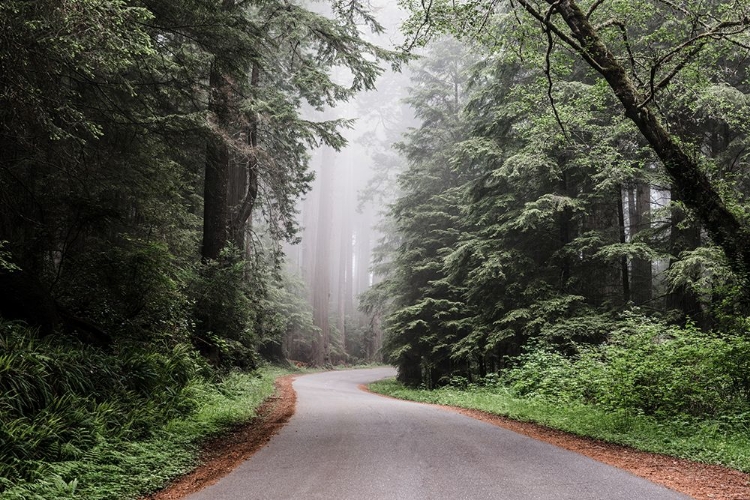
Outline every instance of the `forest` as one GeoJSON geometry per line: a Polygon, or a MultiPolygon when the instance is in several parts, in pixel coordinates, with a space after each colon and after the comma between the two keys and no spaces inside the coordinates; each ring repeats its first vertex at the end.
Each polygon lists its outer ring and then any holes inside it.
{"type": "MultiPolygon", "coordinates": [[[[750,2],[744,0],[473,0],[329,1],[259,0],[3,0],[0,14],[0,498],[49,498],[52,490],[83,490],[81,498],[123,498],[136,493],[86,492],[80,463],[121,464],[118,445],[156,439],[173,422],[199,413],[202,405],[274,376],[269,364],[321,367],[385,361],[398,367],[398,382],[413,388],[505,388],[518,397],[578,404],[666,421],[712,422],[718,432],[747,432],[750,426],[750,2]]],[[[164,484],[165,476],[139,486],[141,494],[164,484]]]]}

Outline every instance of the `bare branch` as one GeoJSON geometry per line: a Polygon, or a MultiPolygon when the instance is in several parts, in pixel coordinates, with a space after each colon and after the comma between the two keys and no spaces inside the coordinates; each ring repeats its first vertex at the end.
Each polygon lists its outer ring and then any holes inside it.
{"type": "Polygon", "coordinates": [[[737,21],[724,21],[705,31],[693,37],[674,48],[663,56],[656,62],[655,67],[670,61],[673,57],[687,48],[706,38],[710,38],[719,40],[723,39],[732,41],[727,37],[745,32],[750,24],[750,18],[745,17],[737,21]],[[724,32],[728,28],[739,28],[730,32],[724,32]]]}
{"type": "Polygon", "coordinates": [[[425,28],[429,29],[430,23],[430,14],[433,3],[433,0],[429,0],[428,5],[425,5],[425,0],[421,0],[422,6],[425,14],[422,22],[416,31],[411,41],[407,47],[405,47],[405,52],[410,52],[415,46],[420,38],[420,32],[425,28]]]}
{"type": "Polygon", "coordinates": [[[596,0],[592,6],[589,9],[586,15],[586,19],[590,19],[590,18],[597,8],[603,4],[605,0],[596,0]]]}
{"type": "Polygon", "coordinates": [[[596,27],[595,29],[600,30],[604,29],[610,26],[614,26],[620,29],[626,50],[628,55],[633,77],[642,85],[643,83],[637,73],[635,56],[632,51],[626,27],[624,23],[615,19],[611,19],[596,27]]]}
{"type": "Polygon", "coordinates": [[[477,31],[479,33],[483,32],[488,22],[490,17],[496,6],[500,0],[492,0],[489,6],[487,6],[486,11],[481,24],[477,31]]]}
{"type": "Polygon", "coordinates": [[[668,86],[677,74],[683,69],[697,56],[708,43],[708,39],[723,40],[743,46],[740,42],[733,40],[730,36],[746,32],[750,23],[750,19],[744,18],[737,21],[726,21],[719,23],[706,31],[694,36],[666,53],[653,64],[650,71],[649,94],[637,107],[642,108],[649,104],[655,97],[656,92],[668,86]],[[691,50],[656,84],[656,75],[660,67],[669,62],[676,56],[688,48],[691,50]],[[733,28],[730,32],[724,31],[729,28],[733,28]]]}
{"type": "Polygon", "coordinates": [[[543,28],[547,36],[547,48],[545,56],[545,65],[544,72],[547,78],[548,84],[547,92],[548,98],[556,120],[566,140],[568,140],[568,135],[564,125],[558,112],[553,94],[553,82],[551,74],[551,54],[554,47],[554,42],[552,32],[549,27],[552,23],[551,18],[561,0],[556,0],[549,8],[545,16],[545,22],[543,28]]]}
{"type": "Polygon", "coordinates": [[[586,62],[594,69],[600,72],[604,71],[596,60],[591,55],[591,54],[574,40],[551,22],[545,21],[545,17],[538,11],[535,8],[528,0],[516,0],[526,11],[541,23],[543,27],[546,27],[566,44],[583,57],[586,62]]]}
{"type": "Polygon", "coordinates": [[[703,42],[697,46],[689,53],[657,84],[654,83],[657,66],[652,67],[650,82],[650,92],[646,99],[642,103],[637,106],[641,108],[650,103],[654,98],[657,91],[665,88],[678,73],[703,49],[707,42],[703,42]]]}

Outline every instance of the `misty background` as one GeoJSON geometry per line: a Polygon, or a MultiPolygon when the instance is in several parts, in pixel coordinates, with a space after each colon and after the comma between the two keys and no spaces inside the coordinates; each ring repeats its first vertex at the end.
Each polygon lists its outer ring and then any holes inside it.
{"type": "MultiPolygon", "coordinates": [[[[351,127],[342,132],[348,144],[339,151],[325,145],[310,151],[315,178],[311,191],[297,204],[298,222],[302,229],[298,243],[284,245],[285,269],[289,282],[296,283],[295,292],[306,300],[316,328],[312,332],[294,328],[284,339],[283,352],[290,359],[318,365],[383,360],[380,351],[383,339],[381,318],[377,312],[360,310],[360,298],[379,278],[373,267],[373,252],[383,235],[379,229],[384,211],[397,194],[396,177],[402,162],[393,146],[407,129],[416,123],[409,106],[404,101],[410,84],[408,64],[399,71],[386,66],[373,91],[359,93],[356,98],[321,113],[306,108],[306,118],[313,120],[352,119],[351,127]]],[[[392,2],[377,0],[372,2],[372,13],[385,29],[382,34],[362,33],[364,38],[385,48],[393,48],[404,41],[398,29],[406,14],[392,2]]],[[[343,83],[347,81],[347,72],[342,69],[334,76],[343,83]]]]}

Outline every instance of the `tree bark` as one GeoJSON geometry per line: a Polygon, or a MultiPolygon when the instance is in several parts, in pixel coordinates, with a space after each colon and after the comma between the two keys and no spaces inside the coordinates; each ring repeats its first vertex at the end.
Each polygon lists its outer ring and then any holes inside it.
{"type": "MultiPolygon", "coordinates": [[[[249,250],[246,240],[248,231],[251,227],[251,216],[256,203],[258,192],[258,162],[257,158],[258,136],[258,121],[256,116],[250,116],[245,133],[249,157],[239,168],[238,186],[239,190],[238,198],[232,205],[231,237],[235,245],[249,255],[249,250]]],[[[252,89],[259,86],[260,68],[257,64],[253,64],[250,77],[252,89]]]]}
{"type": "Polygon", "coordinates": [[[333,179],[334,153],[330,147],[324,147],[320,175],[320,199],[317,223],[317,239],[314,267],[313,294],[314,324],[322,330],[319,341],[315,346],[313,354],[313,362],[319,365],[326,365],[330,363],[330,326],[329,322],[330,290],[330,255],[331,251],[333,179]]]}
{"type": "MultiPolygon", "coordinates": [[[[623,296],[624,304],[631,300],[631,292],[629,274],[629,269],[627,256],[623,255],[620,260],[621,276],[623,296]]],[[[619,185],[617,189],[618,201],[619,242],[623,244],[627,243],[627,236],[626,238],[623,196],[623,188],[619,185]]]]}
{"type": "MultiPolygon", "coordinates": [[[[653,295],[652,291],[653,281],[652,260],[637,257],[632,260],[632,300],[637,305],[643,305],[651,302],[653,295]]],[[[650,204],[650,187],[647,183],[639,182],[634,189],[634,203],[632,207],[631,224],[631,238],[636,235],[649,228],[651,219],[650,215],[651,211],[650,204]]],[[[638,240],[643,240],[642,236],[638,240]]]]}
{"type": "Polygon", "coordinates": [[[217,122],[214,124],[217,129],[208,140],[206,154],[206,164],[204,186],[204,208],[202,254],[203,260],[216,260],[227,243],[229,215],[228,205],[230,165],[230,155],[228,146],[221,136],[220,131],[228,126],[230,113],[229,108],[230,89],[227,80],[220,70],[215,60],[211,67],[209,82],[211,95],[210,94],[209,111],[217,122]]]}

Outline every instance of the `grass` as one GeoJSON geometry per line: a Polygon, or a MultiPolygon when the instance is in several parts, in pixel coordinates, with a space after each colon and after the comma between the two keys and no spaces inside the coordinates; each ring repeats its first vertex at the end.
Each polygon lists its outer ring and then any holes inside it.
{"type": "Polygon", "coordinates": [[[42,479],[31,483],[3,485],[0,477],[0,486],[10,486],[0,494],[2,500],[26,500],[73,499],[88,500],[133,499],[163,487],[172,479],[191,470],[197,463],[201,443],[229,428],[253,418],[259,405],[274,392],[274,379],[289,372],[278,368],[265,368],[256,374],[232,374],[219,384],[205,382],[195,383],[188,388],[197,404],[197,409],[188,416],[174,419],[167,422],[149,438],[141,441],[107,440],[103,439],[84,455],[73,460],[39,464],[42,479]]]}
{"type": "Polygon", "coordinates": [[[645,451],[669,455],[705,463],[722,465],[745,472],[750,472],[750,429],[742,425],[732,426],[725,422],[701,421],[686,418],[682,420],[661,421],[653,417],[621,411],[609,412],[597,407],[577,403],[557,404],[538,397],[532,398],[517,397],[504,387],[480,387],[461,389],[447,387],[435,390],[410,389],[394,380],[386,380],[371,384],[370,389],[375,392],[407,400],[475,409],[521,421],[532,422],[578,435],[628,446],[645,451]]]}

